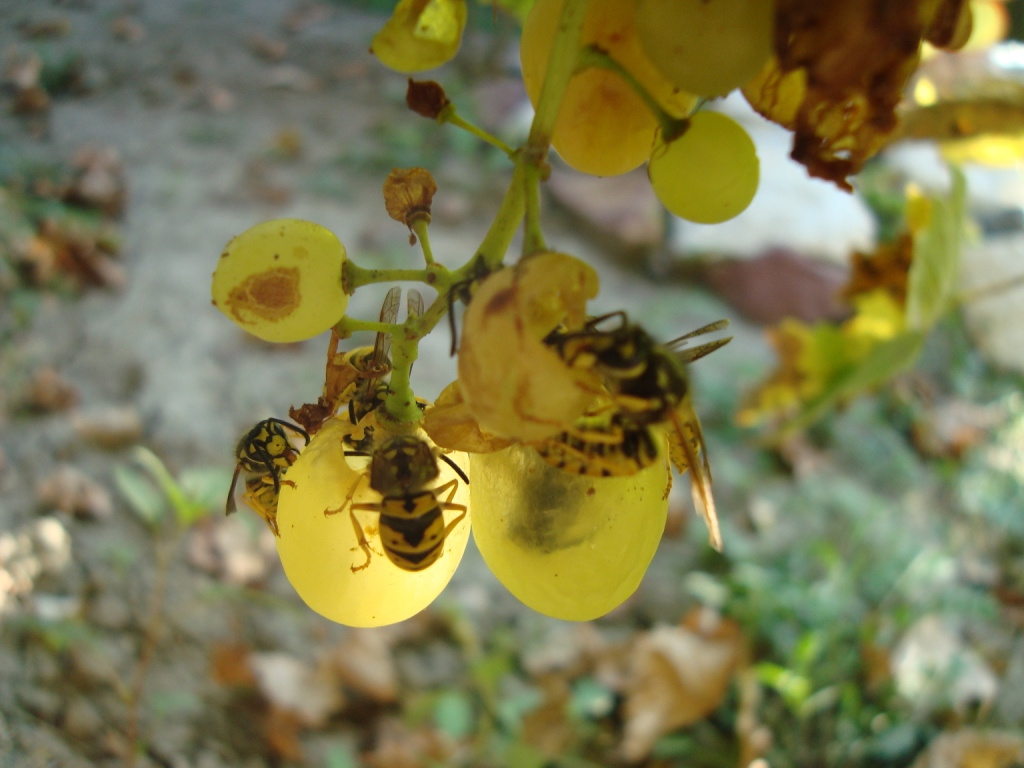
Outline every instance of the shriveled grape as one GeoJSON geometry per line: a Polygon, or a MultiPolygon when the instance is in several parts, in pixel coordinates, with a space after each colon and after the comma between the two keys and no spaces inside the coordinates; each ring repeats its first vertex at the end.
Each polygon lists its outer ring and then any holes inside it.
{"type": "Polygon", "coordinates": [[[716,112],[704,111],[695,115],[684,133],[667,144],[659,137],[649,162],[648,170],[653,189],[668,210],[679,217],[698,223],[713,224],[733,218],[747,207],[756,193],[759,177],[759,164],[753,140],[735,120],[716,112]]]}

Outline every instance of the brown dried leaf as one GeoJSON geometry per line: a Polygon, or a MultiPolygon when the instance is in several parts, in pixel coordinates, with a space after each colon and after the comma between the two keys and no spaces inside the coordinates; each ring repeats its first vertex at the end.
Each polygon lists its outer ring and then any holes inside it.
{"type": "Polygon", "coordinates": [[[80,438],[106,450],[116,450],[137,443],[142,438],[143,428],[141,416],[137,408],[132,405],[107,405],[105,406],[94,406],[74,412],[71,416],[71,423],[74,430],[80,438]]]}
{"type": "Polygon", "coordinates": [[[37,501],[42,505],[73,515],[96,520],[106,520],[113,516],[113,505],[111,496],[107,489],[97,483],[73,466],[61,464],[36,486],[37,501]]]}
{"type": "Polygon", "coordinates": [[[247,38],[247,44],[251,52],[258,57],[267,61],[276,62],[283,60],[287,53],[288,47],[286,41],[271,38],[259,33],[254,33],[247,38]]]}
{"type": "Polygon", "coordinates": [[[895,111],[906,85],[917,66],[924,36],[956,44],[960,36],[950,31],[949,18],[955,24],[967,0],[918,0],[893,4],[887,0],[840,0],[825,4],[812,0],[777,0],[773,60],[742,90],[748,101],[760,114],[794,131],[792,157],[806,166],[811,175],[834,181],[842,189],[853,191],[847,177],[858,172],[866,161],[883,146],[897,127],[895,111]]]}
{"type": "Polygon", "coordinates": [[[631,670],[624,707],[625,726],[621,751],[625,760],[636,761],[645,757],[657,739],[677,728],[691,724],[707,716],[719,706],[740,663],[742,642],[738,625],[707,610],[694,609],[679,627],[661,626],[639,636],[634,646],[631,670]]]}
{"type": "Polygon", "coordinates": [[[391,718],[383,718],[378,724],[375,748],[371,751],[360,756],[367,768],[433,768],[438,765],[450,765],[454,750],[451,744],[443,736],[433,729],[425,728],[411,729],[399,721],[391,718]]]}
{"type": "Polygon", "coordinates": [[[112,36],[116,39],[131,43],[136,43],[141,41],[145,37],[146,33],[145,27],[136,19],[130,16],[124,15],[116,18],[112,21],[110,29],[112,36]]]}
{"type": "Polygon", "coordinates": [[[33,22],[30,22],[19,25],[19,29],[25,37],[35,39],[42,39],[46,38],[51,39],[66,37],[71,29],[71,24],[68,18],[61,16],[33,22]]]}
{"type": "Polygon", "coordinates": [[[879,288],[884,289],[901,307],[905,306],[909,271],[914,255],[914,239],[910,233],[903,232],[893,242],[880,244],[873,253],[854,252],[851,256],[852,270],[849,281],[842,291],[842,297],[847,300],[859,294],[867,293],[879,288]]]}
{"type": "Polygon", "coordinates": [[[30,381],[25,403],[34,410],[45,412],[64,411],[78,403],[78,390],[51,367],[46,366],[35,371],[30,381]]]}
{"type": "Polygon", "coordinates": [[[322,726],[332,714],[340,709],[344,704],[340,688],[328,665],[311,666],[299,659],[284,652],[257,652],[249,654],[249,664],[256,679],[258,689],[270,704],[273,710],[290,713],[297,724],[303,727],[314,728],[322,726]]]}
{"type": "MultiPolygon", "coordinates": [[[[203,521],[190,530],[186,545],[186,558],[191,565],[229,584],[244,586],[262,583],[266,579],[273,561],[272,544],[269,550],[261,546],[260,539],[254,539],[246,525],[238,515],[203,521]]],[[[272,536],[269,530],[260,527],[259,536],[272,536]]]]}
{"type": "Polygon", "coordinates": [[[249,661],[249,657],[253,650],[247,645],[240,642],[228,642],[215,645],[211,652],[211,675],[214,681],[224,686],[249,687],[255,687],[256,679],[249,661]]]}
{"type": "Polygon", "coordinates": [[[343,642],[329,652],[327,659],[340,681],[359,694],[382,704],[395,703],[398,699],[398,676],[392,650],[395,634],[384,629],[351,629],[343,642]]]}
{"type": "Polygon", "coordinates": [[[89,145],[82,148],[77,151],[72,161],[76,174],[64,198],[69,202],[100,210],[108,216],[118,216],[123,213],[127,198],[127,183],[123,162],[117,150],[108,146],[89,145]]]}
{"type": "Polygon", "coordinates": [[[912,765],[912,768],[1013,768],[1024,762],[1024,737],[1018,732],[971,728],[965,728],[938,736],[912,765]]]}
{"type": "Polygon", "coordinates": [[[568,720],[571,691],[568,681],[560,675],[546,675],[538,681],[543,692],[543,699],[540,705],[526,714],[522,722],[522,739],[549,758],[555,758],[569,750],[575,738],[575,725],[568,720]]]}

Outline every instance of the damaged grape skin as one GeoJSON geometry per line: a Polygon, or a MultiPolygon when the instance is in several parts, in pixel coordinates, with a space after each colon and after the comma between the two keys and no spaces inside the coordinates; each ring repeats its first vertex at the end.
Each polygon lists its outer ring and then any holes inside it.
{"type": "Polygon", "coordinates": [[[277,219],[260,223],[237,236],[228,243],[213,273],[212,286],[212,303],[229,319],[248,333],[269,342],[294,342],[311,338],[328,329],[344,316],[348,301],[342,282],[342,268],[346,259],[346,248],[332,232],[315,223],[297,219],[277,219]]]}
{"type": "Polygon", "coordinates": [[[555,618],[580,622],[600,617],[617,607],[635,591],[654,555],[664,531],[671,476],[665,460],[629,477],[591,478],[568,474],[547,464],[531,447],[516,445],[501,452],[470,455],[473,537],[488,567],[511,593],[531,609],[555,618]]]}
{"type": "MultiPolygon", "coordinates": [[[[285,574],[295,590],[311,609],[337,623],[357,627],[378,627],[405,620],[427,607],[449,583],[463,555],[470,533],[468,518],[455,527],[445,540],[440,560],[420,572],[400,570],[382,553],[376,513],[360,511],[356,514],[372,551],[368,567],[353,573],[352,568],[365,562],[347,508],[327,517],[323,510],[343,508],[347,493],[368,461],[368,457],[345,457],[343,439],[351,427],[346,418],[334,418],[324,424],[285,475],[278,508],[279,537],[275,541],[285,574]]],[[[352,501],[359,503],[378,503],[381,498],[363,479],[352,501]]],[[[446,462],[439,462],[440,475],[434,482],[434,488],[456,476],[446,462]]],[[[453,503],[469,504],[469,494],[466,485],[460,481],[453,503]]],[[[465,454],[448,454],[461,468],[469,467],[465,454]]]]}

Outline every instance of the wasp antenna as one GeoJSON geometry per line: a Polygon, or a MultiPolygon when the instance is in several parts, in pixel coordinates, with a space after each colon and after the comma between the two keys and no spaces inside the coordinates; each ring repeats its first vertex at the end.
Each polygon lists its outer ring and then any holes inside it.
{"type": "Polygon", "coordinates": [[[440,458],[452,468],[467,486],[470,482],[468,477],[464,472],[454,461],[444,454],[440,454],[440,458]]]}

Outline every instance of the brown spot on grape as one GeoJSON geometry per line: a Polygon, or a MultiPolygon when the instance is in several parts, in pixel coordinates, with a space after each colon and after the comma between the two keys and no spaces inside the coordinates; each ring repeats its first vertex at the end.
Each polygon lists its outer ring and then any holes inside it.
{"type": "Polygon", "coordinates": [[[297,268],[278,267],[251,275],[231,290],[227,298],[227,307],[232,316],[241,324],[250,324],[259,321],[279,321],[291,315],[299,306],[301,299],[299,288],[300,273],[297,268]]]}

